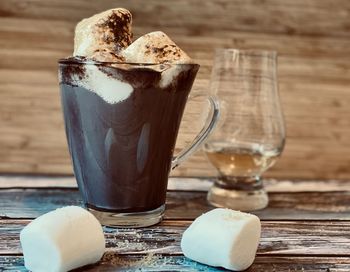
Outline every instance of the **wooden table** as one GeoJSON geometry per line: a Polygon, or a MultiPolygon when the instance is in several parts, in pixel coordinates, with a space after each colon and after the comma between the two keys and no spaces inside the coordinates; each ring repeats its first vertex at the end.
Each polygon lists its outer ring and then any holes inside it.
{"type": "MultiPolygon", "coordinates": [[[[350,181],[284,181],[269,180],[265,182],[270,198],[270,206],[266,209],[254,213],[262,219],[262,236],[255,261],[248,271],[350,271],[350,181]]],[[[219,271],[219,269],[210,267],[188,260],[183,256],[179,245],[182,233],[194,218],[212,208],[206,204],[206,191],[210,185],[210,181],[203,179],[184,179],[172,178],[169,182],[169,190],[167,198],[167,208],[164,221],[156,226],[140,229],[120,229],[104,228],[107,244],[107,252],[101,262],[97,265],[87,267],[78,271],[219,271]]],[[[67,205],[82,205],[73,177],[29,177],[1,176],[0,184],[0,271],[25,271],[19,240],[19,231],[35,217],[52,210],[67,205]]]]}

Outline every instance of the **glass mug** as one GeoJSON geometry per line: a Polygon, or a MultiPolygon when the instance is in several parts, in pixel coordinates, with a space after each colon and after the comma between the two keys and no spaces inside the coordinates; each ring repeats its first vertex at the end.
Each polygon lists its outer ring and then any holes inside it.
{"type": "Polygon", "coordinates": [[[59,80],[67,140],[77,182],[85,205],[103,225],[112,226],[135,227],[149,226],[160,222],[164,213],[167,184],[169,172],[196,150],[212,131],[218,119],[219,109],[215,98],[207,97],[211,110],[210,117],[191,145],[182,151],[177,156],[173,156],[175,144],[184,109],[194,80],[199,68],[198,64],[138,64],[95,62],[70,58],[59,60],[59,80]]]}

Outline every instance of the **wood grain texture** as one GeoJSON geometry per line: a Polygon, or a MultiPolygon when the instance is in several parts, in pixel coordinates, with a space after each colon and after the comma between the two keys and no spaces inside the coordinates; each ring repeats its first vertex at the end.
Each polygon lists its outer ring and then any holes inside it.
{"type": "MultiPolygon", "coordinates": [[[[259,255],[285,255],[289,256],[308,255],[350,256],[350,238],[349,234],[350,222],[334,222],[327,224],[321,221],[302,222],[298,221],[268,222],[263,221],[261,237],[257,253],[259,255]]],[[[107,251],[111,251],[119,255],[148,254],[156,254],[177,255],[182,254],[180,243],[183,232],[190,225],[192,221],[179,221],[165,220],[159,225],[151,227],[138,229],[104,228],[107,251]]],[[[19,232],[31,221],[25,220],[2,220],[0,227],[0,254],[14,255],[22,253],[19,241],[19,232]]]]}
{"type": "MultiPolygon", "coordinates": [[[[346,192],[298,192],[292,193],[282,192],[269,194],[270,201],[268,208],[253,213],[257,215],[263,220],[350,220],[350,191],[346,192]]],[[[47,212],[68,205],[83,205],[77,189],[48,189],[42,188],[40,189],[0,189],[0,195],[1,203],[0,218],[34,218],[47,212]],[[13,204],[15,199],[16,205],[13,204]]],[[[192,220],[203,213],[211,209],[206,200],[206,192],[190,191],[172,191],[167,193],[167,197],[165,218],[173,220],[192,220]]]]}
{"type": "MultiPolygon", "coordinates": [[[[333,178],[350,179],[350,148],[348,144],[350,133],[349,111],[350,97],[350,2],[346,0],[299,0],[295,1],[289,0],[217,0],[205,1],[195,0],[147,1],[147,5],[142,5],[136,0],[121,0],[116,4],[130,9],[134,15],[134,29],[136,37],[147,32],[160,29],[166,32],[185,50],[202,65],[193,92],[206,92],[211,68],[214,48],[225,47],[270,49],[279,51],[279,69],[280,89],[287,126],[287,144],[281,160],[265,175],[269,177],[288,178],[321,179],[333,178]]],[[[0,173],[37,173],[60,174],[72,173],[64,133],[57,81],[57,59],[71,54],[74,26],[80,19],[116,5],[115,1],[109,0],[94,2],[83,0],[49,0],[5,0],[0,2],[0,173]]],[[[171,174],[179,176],[214,176],[215,172],[200,151],[171,174]]],[[[193,138],[193,112],[185,116],[177,147],[182,147],[193,138]]]]}
{"type": "MultiPolygon", "coordinates": [[[[268,209],[258,212],[262,225],[262,232],[256,258],[253,264],[247,271],[253,272],[262,271],[268,272],[285,271],[328,271],[346,272],[350,270],[350,238],[349,234],[350,222],[349,204],[350,198],[349,190],[342,191],[336,190],[345,185],[338,182],[329,181],[329,189],[336,189],[335,191],[313,192],[295,192],[291,193],[281,192],[271,193],[271,204],[268,209]],[[285,216],[286,220],[276,220],[276,211],[285,216]],[[319,216],[321,220],[310,220],[319,216]],[[344,214],[339,218],[339,212],[344,214]]],[[[75,271],[206,271],[223,271],[222,269],[211,267],[189,260],[182,255],[180,244],[182,234],[196,216],[206,210],[210,209],[205,202],[205,192],[197,183],[199,179],[194,179],[192,192],[190,187],[175,190],[178,182],[174,178],[174,191],[169,192],[167,218],[157,225],[146,228],[130,229],[104,227],[107,249],[101,261],[97,264],[81,268],[75,271]]],[[[0,189],[0,212],[3,216],[2,210],[21,219],[7,219],[0,216],[0,271],[25,271],[21,248],[19,242],[19,233],[30,221],[28,215],[35,216],[62,205],[79,204],[77,190],[73,188],[29,188],[25,189],[12,189],[4,188],[0,189]]],[[[308,191],[311,186],[317,186],[317,182],[309,182],[308,191]]],[[[27,180],[32,179],[31,184],[36,184],[32,177],[27,180]]],[[[286,189],[291,187],[287,184],[286,189]]]]}
{"type": "MultiPolygon", "coordinates": [[[[150,271],[156,272],[161,271],[166,271],[170,272],[177,271],[191,272],[196,271],[210,272],[223,271],[223,270],[197,263],[182,256],[149,256],[118,256],[109,261],[103,261],[98,264],[85,267],[74,271],[87,271],[91,272],[96,271],[103,272],[122,271],[120,272],[141,271],[147,272],[150,271]]],[[[298,257],[258,256],[252,266],[246,271],[251,272],[271,271],[316,272],[324,271],[335,272],[345,272],[350,270],[350,260],[346,257],[298,257]]],[[[4,271],[27,271],[24,267],[24,262],[23,257],[9,256],[0,256],[0,266],[4,268],[4,271]]]]}
{"type": "MultiPolygon", "coordinates": [[[[339,192],[350,191],[350,181],[346,180],[288,180],[264,179],[263,181],[265,189],[269,192],[330,192],[328,191],[339,192]]],[[[77,188],[77,182],[73,176],[34,176],[12,175],[0,175],[0,189],[37,188],[77,188]]],[[[215,178],[198,178],[170,177],[168,181],[168,190],[172,191],[176,190],[183,191],[194,191],[207,192],[212,185],[215,178]]]]}

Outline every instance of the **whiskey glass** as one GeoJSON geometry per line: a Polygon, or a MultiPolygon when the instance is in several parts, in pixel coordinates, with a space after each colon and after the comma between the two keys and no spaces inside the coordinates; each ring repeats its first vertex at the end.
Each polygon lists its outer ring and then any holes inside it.
{"type": "Polygon", "coordinates": [[[209,137],[204,146],[205,153],[209,161],[218,171],[218,177],[209,191],[207,199],[213,206],[230,208],[245,211],[251,211],[265,208],[268,203],[268,196],[263,186],[261,175],[275,164],[283,149],[285,142],[285,129],[278,91],[277,74],[277,53],[273,51],[225,49],[217,49],[215,56],[210,85],[210,94],[218,97],[221,111],[221,115],[218,125],[213,134],[209,137]]]}

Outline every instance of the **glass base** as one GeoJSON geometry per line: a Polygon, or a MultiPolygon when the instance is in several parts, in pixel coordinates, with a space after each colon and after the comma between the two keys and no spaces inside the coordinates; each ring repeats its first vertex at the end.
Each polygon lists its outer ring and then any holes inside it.
{"type": "Polygon", "coordinates": [[[165,205],[162,205],[156,209],[149,211],[144,212],[126,213],[120,213],[100,211],[89,207],[87,208],[99,221],[102,225],[112,227],[133,228],[137,228],[151,226],[156,224],[162,221],[163,215],[164,215],[165,205]]]}
{"type": "Polygon", "coordinates": [[[219,179],[210,189],[207,196],[207,199],[210,204],[216,207],[221,207],[228,208],[241,211],[252,211],[262,209],[268,206],[268,196],[266,192],[263,187],[262,182],[260,179],[257,178],[252,180],[242,179],[227,180],[223,179],[219,179]]]}

